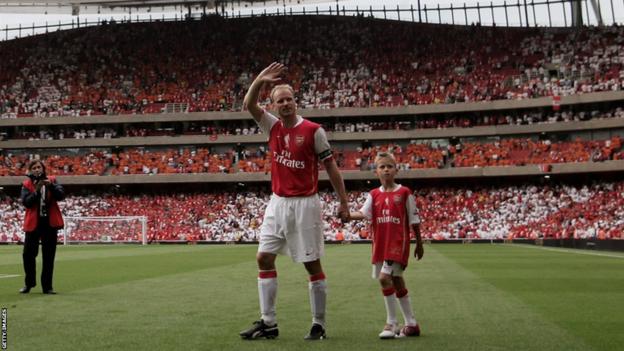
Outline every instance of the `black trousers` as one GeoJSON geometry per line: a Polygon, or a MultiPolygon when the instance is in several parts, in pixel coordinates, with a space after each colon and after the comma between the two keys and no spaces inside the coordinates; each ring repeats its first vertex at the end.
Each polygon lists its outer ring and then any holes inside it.
{"type": "Polygon", "coordinates": [[[39,244],[41,240],[42,252],[42,261],[41,284],[42,290],[52,290],[54,264],[57,242],[57,230],[50,227],[47,220],[39,220],[36,230],[32,232],[26,232],[23,253],[23,264],[25,275],[25,286],[32,287],[36,286],[36,258],[38,254],[39,244]]]}

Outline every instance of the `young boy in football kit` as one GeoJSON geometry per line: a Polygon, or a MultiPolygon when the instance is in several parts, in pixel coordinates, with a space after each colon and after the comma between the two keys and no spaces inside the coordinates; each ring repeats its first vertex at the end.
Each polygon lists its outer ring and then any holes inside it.
{"type": "Polygon", "coordinates": [[[394,182],[398,171],[395,158],[392,154],[383,152],[377,155],[375,159],[375,169],[381,183],[380,187],[371,191],[360,211],[350,213],[350,219],[367,219],[371,221],[373,232],[372,262],[373,266],[373,277],[379,279],[383,293],[387,315],[386,325],[378,336],[382,339],[391,339],[397,337],[420,335],[420,328],[415,318],[403,275],[404,270],[407,266],[410,252],[410,228],[415,233],[416,241],[414,255],[419,261],[423,256],[424,252],[419,228],[420,220],[414,197],[410,189],[394,182]],[[399,329],[396,313],[397,302],[404,316],[405,326],[399,329]]]}

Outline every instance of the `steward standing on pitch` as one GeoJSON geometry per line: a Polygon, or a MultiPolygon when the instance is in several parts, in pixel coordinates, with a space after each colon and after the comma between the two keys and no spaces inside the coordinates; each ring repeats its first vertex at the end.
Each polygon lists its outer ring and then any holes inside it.
{"type": "Polygon", "coordinates": [[[26,208],[24,224],[25,237],[23,253],[23,265],[25,273],[25,285],[19,292],[24,294],[29,293],[31,289],[36,286],[36,259],[40,240],[42,247],[42,261],[41,286],[44,294],[56,294],[52,286],[54,264],[57,242],[57,231],[65,226],[57,201],[63,200],[65,196],[63,187],[57,183],[55,177],[46,175],[44,164],[38,160],[30,163],[28,177],[22,184],[21,195],[21,202],[26,208]]]}
{"type": "Polygon", "coordinates": [[[273,194],[266,209],[260,233],[257,261],[259,269],[258,285],[261,319],[255,322],[252,327],[239,333],[243,339],[274,338],[278,336],[275,307],[277,292],[277,275],[274,262],[278,253],[289,254],[294,262],[303,263],[309,275],[309,293],[312,316],[312,327],[305,340],[325,339],[325,311],[327,286],[320,259],[324,252],[324,241],[320,199],[318,195],[318,165],[321,160],[340,201],[338,214],[343,221],[349,220],[348,202],[343,180],[335,161],[324,130],[317,124],[309,121],[296,114],[297,110],[293,88],[286,84],[274,86],[270,94],[273,107],[277,109],[279,118],[267,112],[258,105],[259,94],[265,83],[277,83],[286,69],[285,65],[275,62],[263,70],[252,83],[244,99],[244,106],[251,114],[258,125],[269,137],[269,147],[272,154],[271,177],[273,194]]]}

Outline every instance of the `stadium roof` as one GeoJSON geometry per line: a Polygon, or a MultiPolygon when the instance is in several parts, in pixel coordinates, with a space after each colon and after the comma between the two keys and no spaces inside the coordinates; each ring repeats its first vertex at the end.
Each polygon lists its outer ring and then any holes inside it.
{"type": "Polygon", "coordinates": [[[327,2],[327,0],[215,0],[0,0],[0,13],[21,13],[19,12],[40,13],[57,10],[59,11],[72,9],[72,12],[93,12],[102,9],[120,9],[129,8],[141,10],[154,7],[197,6],[208,9],[217,9],[222,6],[234,6],[238,8],[274,6],[287,6],[312,3],[327,2]]]}

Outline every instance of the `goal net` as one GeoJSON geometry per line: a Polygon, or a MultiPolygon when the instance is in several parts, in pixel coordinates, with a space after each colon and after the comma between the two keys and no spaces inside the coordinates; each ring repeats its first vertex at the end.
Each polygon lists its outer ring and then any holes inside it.
{"type": "Polygon", "coordinates": [[[136,243],[147,244],[147,217],[143,216],[112,216],[110,217],[64,217],[65,223],[65,227],[62,232],[63,236],[63,242],[65,245],[75,243],[136,243]]]}

